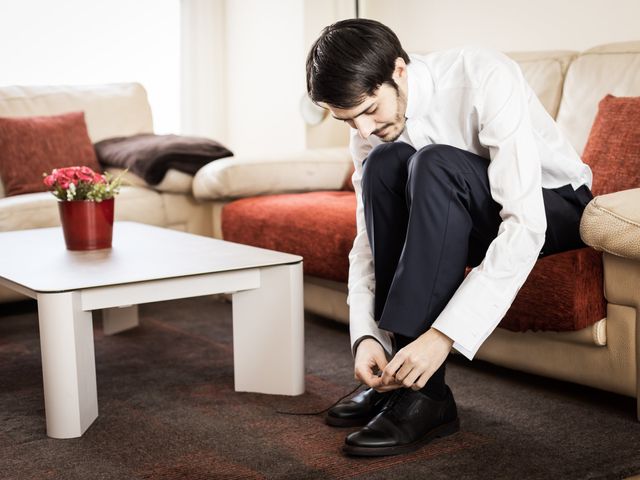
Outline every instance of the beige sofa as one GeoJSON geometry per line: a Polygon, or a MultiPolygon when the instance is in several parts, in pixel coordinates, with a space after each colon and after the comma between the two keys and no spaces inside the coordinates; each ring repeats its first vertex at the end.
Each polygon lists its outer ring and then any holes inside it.
{"type": "MultiPolygon", "coordinates": [[[[608,303],[606,317],[587,329],[573,332],[531,332],[517,333],[498,328],[482,346],[476,357],[502,366],[578,383],[639,398],[638,357],[640,353],[640,331],[636,326],[640,318],[640,247],[632,241],[640,223],[639,190],[599,197],[590,204],[585,214],[583,236],[587,242],[604,251],[605,293],[608,303]],[[621,233],[609,223],[612,218],[632,226],[621,233]]],[[[319,131],[328,144],[340,147],[310,150],[289,156],[272,155],[259,158],[228,158],[215,161],[201,169],[193,178],[171,170],[161,185],[151,188],[138,178],[129,176],[132,185],[124,188],[116,201],[116,219],[139,221],[221,238],[221,214],[224,204],[231,199],[264,194],[340,189],[350,169],[351,160],[344,142],[347,138],[343,124],[330,120],[309,133],[317,136],[319,131]]],[[[582,153],[600,99],[608,93],[618,96],[640,96],[640,42],[602,46],[583,52],[564,51],[515,53],[510,55],[520,64],[525,76],[551,115],[556,119],[578,152],[582,153]]],[[[90,136],[95,141],[114,136],[153,131],[151,114],[143,88],[137,83],[88,87],[22,87],[0,88],[0,116],[51,114],[85,109],[90,136]]],[[[0,231],[53,226],[59,223],[55,199],[47,192],[0,199],[0,231]]],[[[305,306],[307,310],[347,323],[346,284],[305,276],[305,306]]],[[[23,297],[5,290],[0,290],[0,302],[23,297]]]]}
{"type": "MultiPolygon", "coordinates": [[[[153,127],[151,111],[144,88],[138,84],[112,84],[108,85],[87,86],[5,87],[0,88],[0,116],[17,116],[48,115],[81,110],[85,112],[90,138],[95,142],[106,138],[152,132],[153,127]]],[[[141,178],[129,174],[126,179],[130,186],[125,186],[116,200],[116,219],[137,221],[212,236],[213,202],[195,200],[191,193],[192,176],[171,169],[157,188],[149,188],[141,178]]],[[[48,227],[59,225],[59,217],[56,200],[49,192],[35,193],[4,197],[4,191],[0,183],[0,231],[6,231],[48,227]]],[[[2,287],[0,291],[0,302],[25,298],[2,287]]]]}

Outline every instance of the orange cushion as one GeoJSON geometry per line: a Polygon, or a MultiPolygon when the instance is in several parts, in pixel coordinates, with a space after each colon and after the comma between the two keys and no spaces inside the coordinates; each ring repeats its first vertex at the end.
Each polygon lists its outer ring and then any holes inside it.
{"type": "Polygon", "coordinates": [[[548,256],[538,260],[509,310],[500,323],[501,327],[514,331],[538,330],[571,331],[588,327],[606,316],[606,303],[603,292],[602,253],[589,248],[582,248],[548,256]]]}
{"type": "MultiPolygon", "coordinates": [[[[231,202],[224,207],[222,217],[223,234],[226,240],[302,255],[305,274],[343,282],[348,280],[348,254],[351,249],[356,232],[355,217],[356,203],[354,193],[333,191],[275,195],[247,198],[231,202]]],[[[601,254],[590,248],[584,248],[542,258],[537,263],[500,326],[514,331],[537,330],[574,330],[587,327],[605,316],[605,304],[603,293],[601,254]]]]}
{"type": "Polygon", "coordinates": [[[87,166],[97,172],[101,171],[93,146],[88,134],[83,112],[73,112],[60,115],[32,117],[0,118],[0,177],[4,185],[6,196],[45,191],[47,187],[43,184],[43,173],[49,173],[55,168],[74,166],[87,166]]]}
{"type": "Polygon", "coordinates": [[[352,247],[356,232],[355,216],[356,200],[353,192],[343,191],[320,191],[307,193],[272,195],[246,198],[231,202],[224,207],[222,215],[222,227],[224,239],[231,241],[294,254],[303,255],[303,266],[305,274],[338,281],[346,282],[348,278],[348,254],[352,247]]]}
{"type": "Polygon", "coordinates": [[[593,172],[593,182],[592,191],[595,195],[599,195],[639,187],[640,183],[640,97],[616,97],[608,95],[602,99],[583,154],[583,159],[591,168],[593,172]]]}

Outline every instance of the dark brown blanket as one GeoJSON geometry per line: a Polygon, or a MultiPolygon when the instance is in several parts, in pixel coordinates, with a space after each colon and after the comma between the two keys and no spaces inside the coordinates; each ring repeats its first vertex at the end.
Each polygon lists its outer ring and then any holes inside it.
{"type": "Polygon", "coordinates": [[[168,169],[172,168],[193,175],[202,167],[212,161],[220,158],[232,156],[232,152],[217,142],[206,138],[172,135],[139,134],[133,136],[112,138],[101,141],[94,145],[99,162],[104,167],[128,168],[133,173],[141,177],[150,185],[156,185],[162,181],[168,169]]]}

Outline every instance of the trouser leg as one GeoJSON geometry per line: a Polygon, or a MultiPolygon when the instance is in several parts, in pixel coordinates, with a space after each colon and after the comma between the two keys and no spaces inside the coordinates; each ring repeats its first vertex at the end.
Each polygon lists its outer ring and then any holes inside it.
{"type": "Polygon", "coordinates": [[[500,224],[499,205],[491,198],[487,174],[488,159],[447,145],[430,145],[417,152],[409,145],[402,143],[391,143],[377,146],[365,160],[362,185],[366,225],[373,256],[376,282],[375,305],[375,317],[381,328],[409,338],[415,338],[426,331],[444,308],[464,278],[464,270],[467,264],[476,265],[482,260],[488,246],[496,235],[500,224]]]}
{"type": "MultiPolygon", "coordinates": [[[[430,145],[417,152],[409,145],[398,142],[376,146],[365,161],[362,186],[367,232],[373,255],[376,282],[375,303],[375,318],[381,328],[395,333],[398,338],[415,338],[430,327],[463,280],[465,266],[477,266],[483,259],[489,245],[496,236],[501,222],[500,207],[492,198],[487,174],[488,160],[475,154],[446,145],[430,145]]],[[[586,185],[575,191],[569,184],[555,189],[542,189],[547,221],[546,239],[540,257],[584,246],[579,237],[579,224],[582,211],[592,196],[586,185]]]]}

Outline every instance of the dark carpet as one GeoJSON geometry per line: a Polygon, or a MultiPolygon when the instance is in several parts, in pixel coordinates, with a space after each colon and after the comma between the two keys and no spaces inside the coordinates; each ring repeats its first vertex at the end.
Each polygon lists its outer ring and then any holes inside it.
{"type": "Polygon", "coordinates": [[[450,358],[446,377],[457,401],[462,430],[406,456],[374,458],[347,458],[339,451],[345,435],[354,429],[335,429],[324,425],[322,416],[289,416],[276,413],[278,409],[297,412],[321,410],[354,387],[347,326],[311,316],[306,321],[306,394],[294,397],[233,392],[231,305],[216,296],[141,305],[141,327],[108,338],[102,335],[99,318],[94,322],[99,406],[99,417],[80,439],[56,440],[46,437],[37,320],[34,301],[0,306],[0,479],[238,479],[251,478],[324,479],[446,479],[620,479],[640,472],[640,424],[635,419],[635,399],[514,371],[454,356],[450,358]]]}

